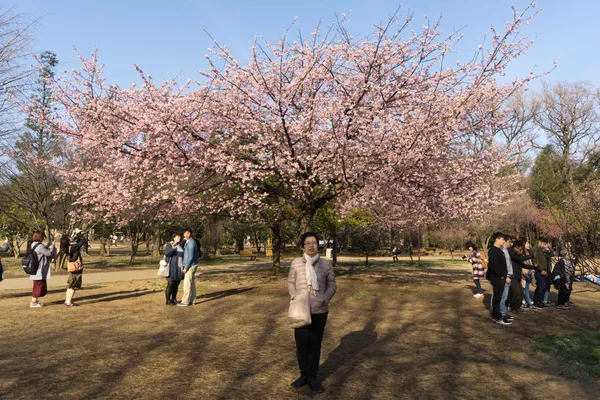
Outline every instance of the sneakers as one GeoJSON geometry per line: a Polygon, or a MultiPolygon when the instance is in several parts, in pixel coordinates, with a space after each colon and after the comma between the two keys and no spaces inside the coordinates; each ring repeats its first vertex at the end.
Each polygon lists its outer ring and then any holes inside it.
{"type": "Polygon", "coordinates": [[[483,297],[483,294],[481,293],[476,293],[478,294],[474,294],[473,297],[475,298],[479,298],[483,297]]]}
{"type": "Polygon", "coordinates": [[[567,306],[575,306],[575,303],[574,303],[570,301],[566,301],[565,304],[567,306]]]}
{"type": "Polygon", "coordinates": [[[510,325],[512,324],[512,320],[508,320],[505,316],[505,318],[495,319],[494,321],[499,324],[502,325],[510,325]]]}
{"type": "Polygon", "coordinates": [[[66,301],[63,303],[65,307],[72,307],[75,305],[72,303],[67,303],[66,301]]]}
{"type": "Polygon", "coordinates": [[[567,310],[571,308],[567,305],[557,305],[556,308],[562,310],[567,310]]]}
{"type": "Polygon", "coordinates": [[[298,379],[291,383],[291,386],[295,389],[299,389],[304,386],[308,383],[308,381],[307,377],[303,376],[300,376],[298,379]]]}
{"type": "Polygon", "coordinates": [[[184,303],[178,303],[177,306],[182,307],[186,307],[190,306],[190,304],[184,303]]]}
{"type": "Polygon", "coordinates": [[[535,305],[531,304],[527,304],[523,306],[522,309],[527,310],[536,310],[538,309],[535,305]]]}
{"type": "Polygon", "coordinates": [[[33,303],[30,302],[30,308],[39,308],[43,307],[43,304],[39,302],[33,303]]]}
{"type": "Polygon", "coordinates": [[[508,315],[505,315],[503,318],[507,320],[512,322],[514,319],[514,317],[510,315],[506,314],[508,315]]]}

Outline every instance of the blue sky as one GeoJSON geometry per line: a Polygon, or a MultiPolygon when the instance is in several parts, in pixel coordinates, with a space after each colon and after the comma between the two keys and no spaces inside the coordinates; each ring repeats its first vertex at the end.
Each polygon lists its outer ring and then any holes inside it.
{"type": "MultiPolygon", "coordinates": [[[[35,52],[49,50],[55,52],[64,68],[77,68],[79,64],[72,49],[73,45],[88,55],[97,46],[109,82],[127,86],[138,79],[133,64],[137,64],[157,80],[179,75],[182,80],[197,77],[197,72],[207,67],[204,57],[212,42],[203,32],[204,28],[221,43],[228,45],[239,60],[246,61],[255,34],[276,41],[297,15],[296,28],[308,35],[320,20],[327,26],[337,15],[352,9],[349,28],[356,35],[369,33],[374,23],[384,20],[397,9],[400,2],[391,0],[307,0],[301,1],[243,0],[172,0],[168,1],[108,0],[94,2],[86,0],[20,0],[11,5],[9,0],[4,6],[14,6],[14,12],[27,14],[31,18],[40,18],[36,31],[35,52]]],[[[541,0],[536,3],[543,13],[525,29],[525,33],[536,40],[526,56],[514,62],[508,73],[509,77],[524,76],[531,70],[541,72],[551,69],[555,58],[559,66],[546,80],[552,82],[563,80],[590,80],[596,87],[600,87],[600,0],[541,0]]],[[[455,58],[465,61],[472,55],[492,23],[501,28],[511,16],[511,0],[407,0],[402,3],[402,12],[414,11],[415,21],[420,25],[425,14],[432,19],[442,16],[445,33],[460,29],[466,35],[455,58]]],[[[519,10],[525,7],[526,1],[512,0],[519,10]]]]}

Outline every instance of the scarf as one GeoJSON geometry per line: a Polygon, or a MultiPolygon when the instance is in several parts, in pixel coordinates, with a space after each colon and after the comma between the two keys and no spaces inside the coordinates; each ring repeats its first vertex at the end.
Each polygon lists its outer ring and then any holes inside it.
{"type": "Polygon", "coordinates": [[[319,254],[312,258],[305,254],[304,255],[306,261],[305,268],[306,272],[307,288],[309,293],[316,297],[316,292],[319,288],[317,277],[315,269],[313,268],[313,264],[319,260],[319,254]]]}

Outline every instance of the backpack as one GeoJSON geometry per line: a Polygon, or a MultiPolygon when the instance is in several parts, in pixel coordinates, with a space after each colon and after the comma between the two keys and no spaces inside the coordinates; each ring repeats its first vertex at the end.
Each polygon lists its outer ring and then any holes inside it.
{"type": "Polygon", "coordinates": [[[39,268],[39,259],[37,254],[34,250],[42,243],[38,243],[28,250],[26,254],[22,259],[22,263],[23,269],[26,274],[32,275],[36,275],[39,268]]]}

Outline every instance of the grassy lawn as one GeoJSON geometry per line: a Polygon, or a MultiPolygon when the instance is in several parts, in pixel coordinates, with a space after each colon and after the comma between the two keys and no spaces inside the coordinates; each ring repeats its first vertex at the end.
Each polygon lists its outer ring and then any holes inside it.
{"type": "Polygon", "coordinates": [[[557,334],[542,336],[536,339],[531,347],[535,352],[547,354],[555,357],[562,361],[577,365],[592,377],[600,378],[600,332],[578,332],[580,333],[561,334],[557,334]]]}
{"type": "MultiPolygon", "coordinates": [[[[295,392],[288,385],[298,376],[293,333],[285,324],[288,301],[285,272],[275,277],[266,269],[200,270],[198,305],[185,308],[164,306],[164,279],[124,282],[86,287],[75,295],[79,307],[63,308],[64,289],[51,290],[42,309],[28,309],[29,290],[0,291],[0,303],[3,316],[0,320],[0,398],[15,399],[43,398],[48,399],[303,399],[313,397],[305,389],[295,392]]],[[[419,269],[414,265],[383,263],[375,266],[341,265],[338,272],[338,291],[331,304],[322,350],[320,374],[328,391],[317,398],[336,399],[534,399],[543,393],[543,399],[598,399],[600,380],[586,372],[591,367],[582,361],[600,333],[600,292],[592,284],[577,284],[572,299],[578,305],[569,311],[551,309],[515,314],[515,324],[506,328],[491,322],[488,310],[490,288],[486,286],[485,299],[473,299],[468,265],[438,262],[419,269]],[[563,342],[565,351],[579,354],[574,363],[531,350],[540,344],[550,349],[563,342]],[[563,340],[575,333],[578,340],[563,340]]]]}

